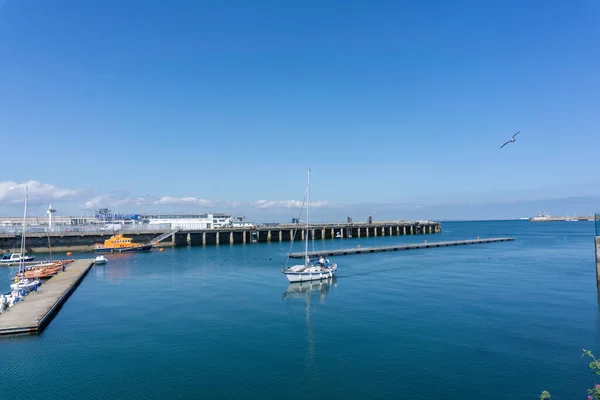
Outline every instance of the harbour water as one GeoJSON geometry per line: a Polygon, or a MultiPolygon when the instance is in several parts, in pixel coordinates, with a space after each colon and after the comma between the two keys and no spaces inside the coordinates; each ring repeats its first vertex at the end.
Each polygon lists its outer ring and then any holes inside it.
{"type": "MultiPolygon", "coordinates": [[[[582,347],[600,353],[598,301],[596,289],[592,222],[531,223],[527,221],[496,221],[492,222],[444,222],[442,234],[427,236],[339,239],[315,242],[315,249],[393,245],[398,243],[468,239],[479,237],[516,237],[515,242],[338,257],[338,278],[330,284],[313,284],[307,296],[306,287],[291,286],[280,272],[290,243],[279,243],[169,249],[143,254],[108,255],[108,265],[95,266],[41,335],[0,339],[0,398],[53,399],[78,398],[95,399],[274,398],[297,399],[304,398],[509,399],[537,399],[541,390],[549,390],[556,399],[585,398],[587,388],[596,383],[582,355],[582,347]]],[[[17,268],[0,268],[0,289],[6,290],[17,268]]],[[[296,243],[293,251],[301,251],[301,243],[296,243]]]]}

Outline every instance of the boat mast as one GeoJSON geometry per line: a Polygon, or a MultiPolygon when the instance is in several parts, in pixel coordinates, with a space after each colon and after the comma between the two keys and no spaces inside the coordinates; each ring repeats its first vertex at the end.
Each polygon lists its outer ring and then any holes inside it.
{"type": "Polygon", "coordinates": [[[308,247],[309,225],[309,216],[310,194],[310,173],[311,171],[309,167],[308,172],[308,176],[307,197],[307,218],[306,225],[305,256],[305,266],[308,266],[309,262],[308,255],[308,247]]]}
{"type": "Polygon", "coordinates": [[[26,217],[27,213],[28,193],[28,186],[26,186],[25,206],[24,207],[24,216],[22,226],[21,248],[21,251],[19,267],[19,274],[24,271],[24,262],[25,240],[25,233],[26,217]]]}

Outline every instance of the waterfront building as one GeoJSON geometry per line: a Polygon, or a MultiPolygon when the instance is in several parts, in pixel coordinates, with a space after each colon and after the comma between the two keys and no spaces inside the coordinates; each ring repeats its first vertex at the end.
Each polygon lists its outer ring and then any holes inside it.
{"type": "Polygon", "coordinates": [[[232,215],[220,213],[208,213],[204,214],[141,214],[142,222],[152,225],[159,225],[170,224],[171,229],[201,230],[208,229],[213,229],[237,227],[244,228],[253,227],[254,224],[247,222],[242,222],[243,217],[234,218],[232,215]]]}

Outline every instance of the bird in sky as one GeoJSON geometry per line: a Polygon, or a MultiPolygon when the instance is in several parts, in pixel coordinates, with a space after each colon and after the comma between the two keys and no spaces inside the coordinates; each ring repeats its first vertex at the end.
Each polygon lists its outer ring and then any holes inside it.
{"type": "Polygon", "coordinates": [[[502,148],[506,145],[512,142],[515,142],[515,136],[519,134],[521,132],[519,131],[515,133],[510,140],[504,143],[500,148],[502,148]]]}

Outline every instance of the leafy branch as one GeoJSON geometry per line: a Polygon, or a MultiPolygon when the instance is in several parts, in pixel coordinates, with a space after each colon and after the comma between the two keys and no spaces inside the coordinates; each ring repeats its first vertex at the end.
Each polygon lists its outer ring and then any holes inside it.
{"type": "MultiPolygon", "coordinates": [[[[583,349],[582,357],[587,356],[593,360],[589,363],[589,367],[596,375],[600,375],[600,360],[598,360],[590,350],[583,349]]],[[[588,395],[587,400],[600,400],[600,384],[595,384],[593,389],[588,389],[588,395]]],[[[540,396],[540,400],[551,400],[551,394],[547,391],[543,391],[540,396]]]]}

